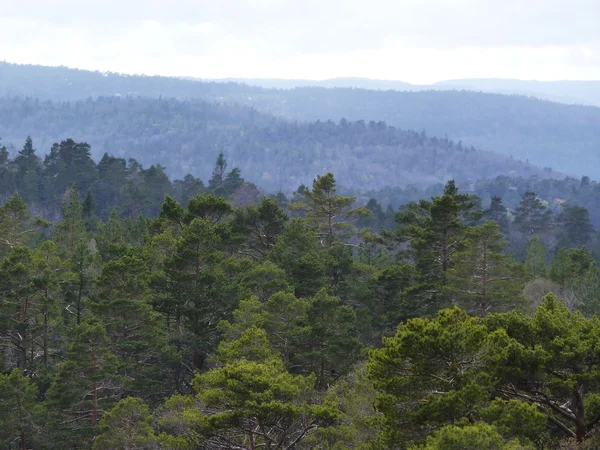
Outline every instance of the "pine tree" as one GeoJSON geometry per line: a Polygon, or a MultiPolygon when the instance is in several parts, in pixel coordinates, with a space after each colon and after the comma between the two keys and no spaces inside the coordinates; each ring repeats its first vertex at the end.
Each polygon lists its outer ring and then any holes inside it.
{"type": "Polygon", "coordinates": [[[497,196],[492,196],[490,205],[488,209],[483,212],[483,218],[486,220],[493,220],[497,222],[500,230],[504,235],[508,234],[509,230],[509,224],[507,212],[508,212],[502,201],[502,198],[497,196]]]}
{"type": "Polygon", "coordinates": [[[397,242],[410,242],[410,248],[415,259],[418,273],[419,285],[414,288],[412,293],[424,309],[435,309],[443,299],[443,292],[447,282],[447,272],[454,266],[453,255],[463,250],[465,245],[467,223],[475,223],[479,221],[481,214],[478,201],[467,194],[459,194],[454,182],[450,182],[446,185],[443,196],[433,197],[431,201],[422,200],[418,203],[411,203],[397,213],[396,219],[399,224],[392,234],[397,242]]]}
{"type": "Polygon", "coordinates": [[[169,391],[169,369],[173,367],[171,363],[175,361],[175,355],[168,345],[168,339],[161,316],[153,310],[149,303],[148,274],[146,265],[133,249],[125,249],[125,255],[119,259],[107,262],[103,267],[97,283],[99,289],[98,298],[92,305],[95,316],[103,321],[110,344],[110,350],[118,359],[118,373],[125,381],[126,393],[148,398],[159,395],[164,397],[164,392],[169,391]]]}
{"type": "Polygon", "coordinates": [[[304,354],[297,355],[296,359],[299,363],[303,363],[304,367],[317,376],[317,385],[324,389],[330,381],[347,372],[359,356],[362,348],[360,341],[356,337],[356,315],[352,308],[343,304],[339,298],[329,295],[325,290],[321,290],[310,301],[310,307],[307,313],[307,323],[309,330],[304,345],[307,350],[304,354]]]}
{"type": "Polygon", "coordinates": [[[82,217],[85,223],[87,232],[91,231],[94,227],[97,219],[95,213],[96,213],[97,203],[90,188],[87,192],[82,203],[82,217]]]}
{"type": "Polygon", "coordinates": [[[257,259],[265,257],[269,251],[273,249],[279,236],[284,232],[288,219],[287,215],[279,206],[275,200],[264,198],[259,205],[253,205],[242,208],[237,208],[234,212],[232,222],[233,231],[245,235],[248,248],[247,254],[257,259]]]}
{"type": "Polygon", "coordinates": [[[581,247],[590,243],[595,231],[590,221],[590,216],[588,210],[581,206],[573,206],[565,205],[560,215],[558,216],[557,221],[560,227],[559,240],[559,247],[581,247]]]}
{"type": "Polygon", "coordinates": [[[22,370],[30,368],[32,357],[31,350],[33,349],[31,331],[33,324],[33,316],[39,311],[40,290],[35,280],[33,262],[33,252],[26,247],[17,247],[11,250],[0,266],[0,301],[0,335],[4,344],[4,363],[22,370]]]}
{"type": "Polygon", "coordinates": [[[15,171],[13,171],[11,167],[12,163],[9,158],[10,156],[8,151],[6,147],[0,143],[0,192],[7,195],[15,192],[17,188],[16,183],[15,171]]]}
{"type": "Polygon", "coordinates": [[[109,411],[103,415],[99,425],[100,433],[94,441],[92,449],[96,450],[117,449],[142,449],[147,450],[159,448],[158,443],[158,437],[155,433],[152,426],[152,417],[150,413],[149,408],[141,399],[133,397],[127,397],[119,402],[109,411]]]}
{"type": "Polygon", "coordinates": [[[36,341],[37,346],[42,349],[42,362],[45,369],[49,367],[51,357],[60,353],[65,347],[64,340],[65,331],[61,302],[63,293],[62,288],[69,277],[68,265],[60,259],[56,243],[46,240],[34,254],[34,263],[36,274],[36,284],[40,290],[39,315],[36,319],[35,335],[33,337],[36,341]]]}
{"type": "Polygon", "coordinates": [[[71,344],[68,349],[66,361],[61,367],[47,394],[48,400],[48,408],[51,413],[51,429],[54,440],[64,448],[89,448],[94,437],[99,432],[98,423],[102,416],[120,397],[122,392],[121,383],[116,374],[118,360],[110,351],[110,342],[103,324],[97,321],[85,321],[75,328],[71,344]]]}
{"type": "Polygon", "coordinates": [[[195,197],[204,193],[205,188],[203,183],[200,179],[196,178],[190,174],[186,174],[183,180],[175,180],[173,183],[173,188],[174,198],[181,204],[186,204],[191,198],[195,197]]]}
{"type": "Polygon", "coordinates": [[[344,197],[337,194],[336,183],[333,174],[327,173],[326,175],[317,177],[313,182],[313,191],[306,189],[303,193],[306,199],[304,202],[300,202],[293,205],[294,209],[306,211],[306,221],[314,228],[317,235],[323,245],[332,246],[335,240],[335,235],[342,230],[353,227],[350,220],[352,216],[363,216],[369,213],[365,208],[358,208],[354,210],[348,209],[355,199],[352,197],[344,197]]]}
{"type": "Polygon", "coordinates": [[[42,447],[42,442],[40,431],[43,421],[43,406],[36,401],[37,388],[30,378],[25,377],[21,370],[15,369],[7,374],[0,374],[0,430],[0,447],[8,449],[15,448],[16,443],[21,450],[42,447]]]}
{"type": "Polygon", "coordinates": [[[548,231],[552,225],[552,213],[542,201],[537,196],[534,192],[529,191],[525,193],[520,203],[515,212],[514,225],[520,232],[532,235],[548,231]]]}
{"type": "Polygon", "coordinates": [[[449,280],[448,291],[453,299],[453,303],[465,308],[469,312],[484,316],[490,311],[504,311],[512,309],[523,304],[522,292],[524,283],[524,274],[516,263],[501,253],[509,243],[502,241],[502,234],[499,229],[499,225],[494,221],[488,221],[483,226],[469,228],[466,232],[465,249],[453,255],[452,259],[453,267],[449,272],[449,280]]]}
{"type": "Polygon", "coordinates": [[[292,450],[297,448],[318,429],[335,425],[340,415],[333,402],[319,399],[312,387],[315,378],[289,374],[280,358],[270,350],[264,330],[250,328],[239,340],[224,343],[220,348],[218,355],[220,366],[202,374],[197,374],[194,381],[195,398],[177,396],[168,400],[158,423],[165,432],[161,436],[161,445],[166,448],[200,448],[204,443],[216,448],[278,448],[282,450],[292,450]]]}
{"type": "Polygon", "coordinates": [[[227,167],[227,162],[222,151],[219,154],[212,172],[212,176],[209,181],[208,187],[209,191],[213,193],[218,196],[225,195],[223,186],[225,179],[225,174],[227,167]]]}
{"type": "Polygon", "coordinates": [[[38,217],[31,221],[27,206],[19,194],[15,193],[12,197],[7,200],[4,205],[0,206],[0,257],[6,251],[25,244],[44,228],[50,227],[50,223],[38,217]]]}
{"type": "Polygon", "coordinates": [[[527,245],[526,254],[525,267],[534,278],[543,277],[547,275],[548,270],[546,262],[546,248],[536,235],[529,240],[527,245]]]}
{"type": "Polygon", "coordinates": [[[53,237],[63,254],[68,257],[73,255],[77,246],[87,241],[87,234],[85,222],[83,216],[83,209],[80,201],[77,187],[73,184],[68,193],[68,199],[63,205],[63,220],[57,224],[54,230],[53,237]]]}
{"type": "Polygon", "coordinates": [[[28,137],[22,149],[19,153],[14,162],[17,170],[17,188],[21,195],[27,203],[33,202],[39,200],[40,178],[39,173],[41,164],[41,160],[35,153],[31,138],[28,137]]]}

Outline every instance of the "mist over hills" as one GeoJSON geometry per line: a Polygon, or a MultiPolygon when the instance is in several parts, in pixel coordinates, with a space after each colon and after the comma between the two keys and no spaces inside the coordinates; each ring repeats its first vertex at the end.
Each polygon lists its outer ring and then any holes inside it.
{"type": "MultiPolygon", "coordinates": [[[[491,78],[487,79],[459,79],[445,80],[430,84],[413,84],[396,80],[384,80],[354,77],[334,78],[322,80],[225,78],[217,81],[242,83],[265,88],[292,89],[299,87],[353,88],[359,89],[409,91],[413,92],[435,90],[466,90],[487,93],[528,96],[559,103],[574,104],[592,106],[600,106],[600,80],[576,80],[546,81],[491,78]]],[[[205,81],[216,81],[214,80],[201,80],[205,81]]]]}
{"type": "MultiPolygon", "coordinates": [[[[218,103],[226,107],[249,106],[258,111],[293,121],[308,122],[346,119],[350,121],[381,122],[406,130],[425,131],[427,135],[450,140],[467,148],[471,147],[496,153],[572,175],[600,177],[600,108],[556,103],[523,96],[493,94],[461,90],[417,91],[372,90],[349,88],[301,87],[290,89],[271,89],[234,82],[197,81],[175,78],[126,75],[75,70],[62,67],[54,68],[0,63],[0,95],[7,97],[23,96],[58,102],[52,107],[61,110],[57,115],[34,120],[31,116],[18,117],[24,111],[8,102],[14,110],[6,113],[16,122],[31,123],[30,129],[7,130],[8,123],[0,124],[4,140],[18,146],[27,133],[39,137],[43,149],[47,139],[64,138],[66,130],[74,127],[72,122],[54,126],[64,114],[84,104],[60,106],[61,102],[102,97],[128,97],[130,102],[138,102],[135,97],[195,99],[218,103]]],[[[134,107],[131,117],[122,116],[117,130],[97,127],[94,119],[81,128],[75,127],[73,136],[95,142],[96,150],[110,148],[104,144],[122,128],[137,128],[131,125],[151,118],[141,119],[134,107]],[[86,137],[82,129],[89,129],[86,137]]],[[[135,147],[134,157],[145,158],[140,153],[149,151],[136,146],[145,139],[128,139],[129,145],[119,144],[114,151],[119,152],[135,147]]],[[[450,169],[443,173],[433,175],[436,180],[455,175],[450,169]]],[[[166,140],[166,134],[153,134],[152,142],[166,140]]],[[[178,125],[168,128],[169,137],[178,133],[178,125]]],[[[169,164],[176,174],[185,165],[169,164]]],[[[172,117],[156,126],[163,133],[164,123],[173,121],[172,117]]],[[[354,79],[346,79],[338,83],[359,83],[354,79]]],[[[339,158],[337,164],[346,164],[343,158],[339,158]]],[[[179,151],[167,146],[168,152],[179,151]]],[[[454,164],[449,162],[443,166],[449,168],[454,164]]],[[[329,163],[320,167],[332,167],[329,163]]]]}
{"type": "Polygon", "coordinates": [[[30,134],[39,153],[46,153],[52,144],[68,137],[90,143],[94,157],[98,160],[104,152],[127,158],[134,158],[146,166],[160,163],[171,177],[181,177],[188,172],[207,181],[218,153],[223,150],[231,167],[242,168],[245,178],[271,191],[282,190],[289,192],[303,183],[309,185],[317,175],[332,170],[341,185],[365,190],[413,184],[422,187],[452,179],[463,181],[506,175],[556,177],[560,174],[520,161],[489,152],[481,152],[459,143],[389,126],[381,122],[320,121],[305,123],[289,122],[257,111],[249,107],[192,100],[104,97],[73,102],[54,102],[14,97],[0,99],[0,135],[5,143],[12,143],[17,149],[30,134]]]}

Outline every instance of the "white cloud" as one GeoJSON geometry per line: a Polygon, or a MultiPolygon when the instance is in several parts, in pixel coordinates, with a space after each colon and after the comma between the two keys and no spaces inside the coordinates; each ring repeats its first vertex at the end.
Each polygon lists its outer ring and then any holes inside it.
{"type": "Polygon", "coordinates": [[[600,8],[596,0],[506,0],[502,2],[487,0],[371,0],[303,0],[223,0],[219,2],[191,0],[52,0],[31,0],[26,8],[17,2],[0,0],[0,58],[12,62],[57,65],[132,73],[193,76],[208,78],[235,77],[327,78],[338,76],[355,76],[425,83],[449,78],[504,77],[531,79],[600,79],[600,32],[597,26],[600,8]]]}

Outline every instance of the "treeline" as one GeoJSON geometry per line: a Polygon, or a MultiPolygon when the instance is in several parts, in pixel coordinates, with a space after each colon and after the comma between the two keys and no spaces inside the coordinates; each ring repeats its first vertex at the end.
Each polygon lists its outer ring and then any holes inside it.
{"type": "Polygon", "coordinates": [[[459,141],[428,136],[424,133],[395,128],[382,122],[341,120],[320,122],[296,123],[274,118],[249,107],[193,100],[105,97],[74,102],[51,103],[29,98],[0,97],[0,134],[4,143],[19,146],[29,134],[44,151],[67,136],[90,144],[93,158],[98,159],[105,153],[128,159],[132,157],[147,167],[159,160],[170,176],[179,178],[189,173],[206,180],[209,176],[215,154],[223,150],[232,165],[243,168],[248,179],[264,189],[290,191],[303,183],[308,185],[316,175],[328,171],[335,172],[341,185],[364,190],[411,184],[426,186],[449,179],[464,180],[509,175],[554,177],[555,173],[515,159],[488,152],[482,152],[459,141]]]}
{"type": "MultiPolygon", "coordinates": [[[[456,183],[460,188],[465,191],[480,197],[484,206],[489,206],[492,197],[500,197],[512,216],[526,192],[535,192],[554,212],[559,212],[565,204],[585,207],[589,212],[591,220],[595,227],[600,226],[600,205],[597,201],[600,195],[600,184],[588,177],[583,177],[579,179],[567,177],[561,179],[555,178],[542,178],[535,176],[526,178],[513,176],[498,176],[498,177],[456,183]]],[[[409,202],[440,195],[443,191],[445,185],[438,183],[422,189],[415,185],[411,185],[403,188],[390,186],[376,191],[366,191],[358,189],[343,189],[346,193],[359,197],[373,198],[383,205],[390,205],[394,210],[409,202]]]]}
{"type": "Polygon", "coordinates": [[[182,179],[171,181],[160,164],[153,165],[146,169],[134,159],[125,159],[104,154],[97,164],[91,157],[90,147],[87,143],[79,142],[69,139],[54,144],[43,160],[37,154],[31,139],[27,138],[25,144],[13,160],[5,147],[0,147],[0,199],[9,197],[17,191],[35,214],[52,219],[59,219],[61,206],[70,187],[75,184],[85,196],[84,204],[87,220],[98,218],[106,219],[114,208],[119,217],[137,217],[140,213],[154,218],[160,210],[165,195],[171,195],[179,202],[186,203],[190,198],[206,192],[225,196],[236,206],[257,202],[261,196],[256,185],[244,181],[238,168],[227,169],[227,162],[221,153],[218,157],[207,186],[199,179],[189,174],[182,179]]]}
{"type": "Polygon", "coordinates": [[[281,196],[234,208],[226,199],[236,168],[228,172],[222,155],[215,165],[208,192],[193,195],[183,204],[167,194],[156,216],[118,217],[118,204],[106,220],[90,219],[88,197],[71,185],[63,197],[63,217],[54,223],[30,216],[26,203],[15,193],[0,208],[0,444],[3,448],[188,449],[300,449],[595,448],[600,381],[598,320],[600,271],[590,250],[581,244],[593,242],[594,233],[583,209],[565,209],[557,222],[536,194],[526,193],[511,220],[498,197],[484,210],[476,196],[459,192],[454,182],[447,183],[441,195],[402,207],[389,230],[379,232],[386,218],[376,201],[360,208],[352,197],[339,196],[332,173],[317,177],[310,188],[302,186],[290,197],[281,196]],[[511,256],[508,248],[519,243],[524,263],[511,256]],[[544,244],[560,237],[561,244],[550,249],[544,244]]]}
{"type": "MultiPolygon", "coordinates": [[[[0,148],[0,198],[7,198],[17,191],[32,213],[53,221],[61,219],[61,209],[70,186],[76,185],[82,194],[86,221],[91,224],[99,219],[106,220],[112,212],[119,217],[135,218],[140,214],[155,218],[161,209],[165,194],[169,195],[182,204],[186,204],[189,199],[203,193],[211,193],[224,197],[236,207],[260,202],[262,194],[254,184],[245,181],[239,168],[235,167],[228,169],[228,162],[222,153],[217,158],[206,186],[203,181],[189,174],[182,179],[171,181],[161,165],[153,165],[146,169],[134,159],[125,159],[104,154],[97,164],[92,160],[89,144],[70,139],[54,144],[43,160],[37,154],[29,137],[16,157],[11,159],[5,146],[0,148]]],[[[511,243],[510,251],[517,259],[524,260],[524,243],[532,233],[540,236],[549,250],[565,247],[586,245],[595,251],[597,238],[594,228],[600,219],[600,209],[596,200],[600,191],[599,184],[585,177],[578,181],[568,178],[561,180],[530,178],[526,179],[501,176],[491,180],[481,180],[475,183],[465,183],[470,194],[475,196],[480,207],[489,211],[511,243]],[[525,207],[540,215],[535,228],[530,228],[530,219],[521,218],[520,210],[525,207]]],[[[341,189],[357,198],[357,204],[365,206],[372,216],[360,223],[376,231],[393,228],[395,211],[406,209],[405,205],[424,197],[440,196],[444,189],[444,185],[434,185],[422,191],[413,186],[361,193],[355,190],[341,189]]],[[[290,195],[271,195],[281,207],[288,208],[303,191],[303,184],[290,195]]]]}

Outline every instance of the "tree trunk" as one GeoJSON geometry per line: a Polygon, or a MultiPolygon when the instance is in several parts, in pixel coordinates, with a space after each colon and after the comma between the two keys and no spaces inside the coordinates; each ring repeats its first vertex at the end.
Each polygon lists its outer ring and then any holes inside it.
{"type": "Polygon", "coordinates": [[[93,394],[93,404],[91,422],[92,427],[96,428],[97,422],[97,414],[98,406],[97,387],[96,382],[94,379],[92,388],[93,394]]]}
{"type": "Polygon", "coordinates": [[[576,419],[575,421],[577,442],[581,442],[586,439],[587,429],[585,419],[584,394],[584,388],[582,384],[578,384],[574,387],[573,394],[573,411],[576,419]]]}
{"type": "Polygon", "coordinates": [[[48,365],[48,312],[44,313],[44,325],[43,346],[43,362],[45,367],[49,366],[48,365]]]}

